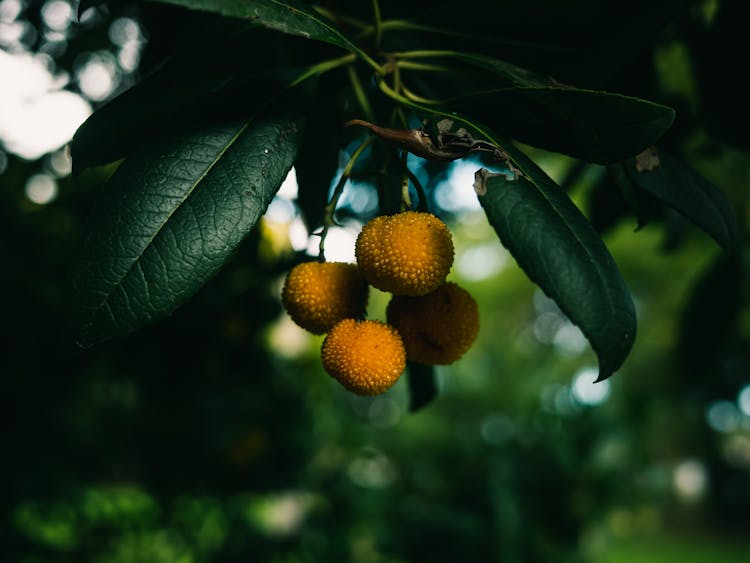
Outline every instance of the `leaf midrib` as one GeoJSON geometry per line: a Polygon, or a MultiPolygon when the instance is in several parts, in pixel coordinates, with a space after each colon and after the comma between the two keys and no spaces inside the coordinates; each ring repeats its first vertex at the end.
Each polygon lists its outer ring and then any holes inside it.
{"type": "MultiPolygon", "coordinates": [[[[549,206],[557,215],[561,220],[561,222],[569,232],[574,240],[583,251],[587,258],[589,263],[592,264],[596,272],[596,276],[607,298],[608,309],[614,314],[618,312],[620,308],[615,306],[615,302],[610,288],[605,279],[598,261],[588,249],[576,232],[570,227],[562,214],[554,203],[547,195],[543,189],[541,189],[533,179],[529,177],[529,181],[543,197],[549,206]]],[[[516,165],[519,162],[511,158],[516,165]]]]}
{"type": "MultiPolygon", "coordinates": [[[[563,215],[552,200],[548,196],[545,191],[539,186],[534,178],[527,176],[528,180],[542,196],[549,206],[557,215],[565,227],[571,234],[573,238],[583,251],[590,263],[594,266],[599,282],[607,297],[607,301],[609,308],[613,315],[620,312],[619,307],[615,307],[615,303],[609,285],[602,274],[601,268],[597,261],[578,235],[568,224],[563,215]]],[[[493,136],[472,122],[458,115],[452,115],[445,113],[444,115],[455,118],[474,128],[480,133],[490,139],[498,146],[502,146],[493,136]]],[[[509,159],[516,165],[521,166],[517,160],[505,149],[509,159]]],[[[518,150],[514,146],[512,150],[518,150]]]]}
{"type": "Polygon", "coordinates": [[[576,88],[566,88],[555,86],[509,86],[500,88],[492,88],[485,90],[476,91],[471,94],[449,98],[442,102],[446,104],[455,101],[462,100],[466,100],[484,95],[513,92],[550,92],[570,94],[574,95],[581,94],[604,97],[612,99],[625,100],[654,109],[671,110],[668,106],[656,103],[648,100],[615,92],[610,92],[602,90],[595,90],[576,88]]]}
{"type": "MultiPolygon", "coordinates": [[[[668,165],[681,182],[687,185],[692,185],[694,193],[701,199],[704,205],[710,208],[719,219],[719,229],[724,235],[727,245],[733,246],[735,234],[732,226],[732,214],[726,215],[727,210],[720,195],[714,191],[716,187],[702,177],[700,173],[683,162],[681,167],[678,160],[669,154],[664,154],[664,166],[668,165]],[[699,186],[706,181],[711,188],[703,189],[699,186]]],[[[631,160],[625,173],[636,183],[640,174],[649,174],[649,172],[635,172],[635,161],[631,160]]],[[[681,211],[677,205],[669,203],[690,221],[705,231],[694,219],[690,218],[686,212],[681,211]]],[[[666,199],[655,191],[641,186],[641,188],[666,202],[666,199]]],[[[723,246],[712,234],[708,233],[719,245],[723,246]]],[[[668,173],[664,168],[665,178],[668,173]]]]}
{"type": "MultiPolygon", "coordinates": [[[[225,145],[217,155],[210,161],[205,170],[193,183],[185,194],[163,220],[134,259],[128,268],[119,278],[109,291],[105,295],[99,304],[91,310],[90,320],[84,326],[83,333],[87,332],[92,325],[97,314],[104,306],[108,306],[109,300],[114,293],[122,284],[123,280],[129,276],[132,271],[140,262],[147,249],[150,247],[169,221],[193,193],[199,184],[203,181],[213,168],[229,149],[244,132],[249,125],[251,120],[249,120],[244,123],[225,145]]],[[[114,316],[110,311],[110,316],[114,321],[114,316]]]]}
{"type": "Polygon", "coordinates": [[[285,8],[295,13],[308,18],[324,28],[338,38],[348,46],[350,51],[356,53],[364,58],[369,58],[359,47],[336,28],[329,24],[326,19],[319,16],[313,11],[309,12],[302,11],[296,7],[282,0],[271,0],[272,3],[285,8]]]}

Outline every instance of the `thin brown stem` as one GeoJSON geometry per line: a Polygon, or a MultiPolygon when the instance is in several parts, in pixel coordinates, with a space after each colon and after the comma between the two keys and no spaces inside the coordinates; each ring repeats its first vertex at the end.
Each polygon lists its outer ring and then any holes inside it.
{"type": "Polygon", "coordinates": [[[402,168],[401,193],[401,211],[403,212],[411,209],[412,205],[409,192],[409,179],[407,163],[408,153],[406,150],[402,150],[400,160],[402,168]]]}

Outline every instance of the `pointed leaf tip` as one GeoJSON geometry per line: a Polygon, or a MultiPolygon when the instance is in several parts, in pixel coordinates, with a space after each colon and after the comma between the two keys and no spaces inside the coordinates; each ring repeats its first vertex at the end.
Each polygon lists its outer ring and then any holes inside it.
{"type": "Polygon", "coordinates": [[[417,412],[428,405],[436,398],[438,393],[434,366],[421,364],[413,362],[408,362],[407,367],[408,375],[407,373],[410,396],[409,412],[413,413],[417,412]]]}
{"type": "Polygon", "coordinates": [[[650,147],[637,156],[627,160],[622,164],[631,182],[679,212],[714,239],[725,251],[730,252],[735,248],[737,236],[737,218],[731,203],[722,191],[691,167],[669,154],[654,147],[650,147]]]}

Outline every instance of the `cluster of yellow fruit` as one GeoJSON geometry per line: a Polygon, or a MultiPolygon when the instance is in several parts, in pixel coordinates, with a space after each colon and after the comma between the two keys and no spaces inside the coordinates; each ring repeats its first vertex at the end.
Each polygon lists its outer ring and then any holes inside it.
{"type": "Polygon", "coordinates": [[[478,307],[470,294],[454,283],[444,281],[453,263],[454,251],[451,233],[443,222],[432,214],[408,211],[396,215],[376,217],[364,226],[356,242],[355,251],[357,264],[320,262],[308,262],[297,265],[288,273],[282,293],[282,302],[292,319],[301,327],[315,334],[327,334],[320,351],[324,369],[350,391],[363,395],[376,395],[384,392],[396,382],[404,370],[407,360],[425,364],[450,364],[462,356],[472,344],[479,330],[478,307]],[[364,320],[368,297],[368,284],[394,295],[386,308],[388,324],[372,320],[364,320]]]}

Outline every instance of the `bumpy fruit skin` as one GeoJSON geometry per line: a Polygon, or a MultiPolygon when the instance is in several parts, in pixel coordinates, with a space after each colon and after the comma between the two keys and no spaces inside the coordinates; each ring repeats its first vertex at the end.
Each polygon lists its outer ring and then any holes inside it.
{"type": "Polygon", "coordinates": [[[363,316],[367,305],[368,291],[367,285],[355,264],[336,262],[307,262],[296,265],[288,274],[282,292],[282,303],[294,322],[303,328],[315,334],[322,334],[327,332],[342,319],[363,316]]]}
{"type": "Polygon", "coordinates": [[[387,320],[401,335],[408,359],[417,363],[446,365],[458,360],[472,345],[479,331],[479,317],[477,304],[468,292],[451,281],[442,285],[432,293],[420,297],[394,296],[387,306],[387,320]]]}
{"type": "Polygon", "coordinates": [[[321,356],[324,369],[350,391],[360,395],[376,395],[384,392],[396,382],[405,368],[405,349],[400,337],[394,328],[382,322],[369,320],[359,321],[352,319],[345,319],[334,326],[325,338],[321,350],[321,356]]]}
{"type": "Polygon", "coordinates": [[[443,222],[432,214],[410,211],[394,215],[377,217],[368,222],[363,228],[356,242],[355,251],[357,262],[364,278],[376,288],[398,295],[424,295],[434,290],[443,283],[453,263],[454,249],[451,233],[443,222]]]}

